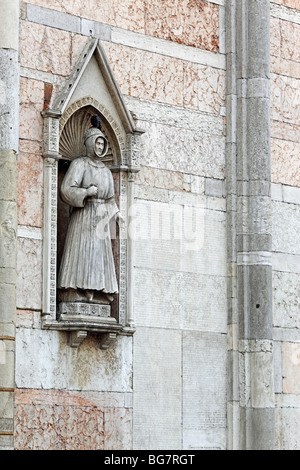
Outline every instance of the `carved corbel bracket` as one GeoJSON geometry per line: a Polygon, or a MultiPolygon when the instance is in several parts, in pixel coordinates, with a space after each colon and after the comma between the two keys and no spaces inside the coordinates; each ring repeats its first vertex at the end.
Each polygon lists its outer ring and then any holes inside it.
{"type": "Polygon", "coordinates": [[[87,336],[87,331],[78,330],[70,333],[69,341],[70,345],[70,347],[77,348],[78,348],[87,336]]]}
{"type": "MultiPolygon", "coordinates": [[[[86,338],[88,334],[87,331],[82,330],[78,330],[76,331],[72,331],[70,334],[69,339],[69,343],[70,347],[75,348],[79,348],[82,343],[86,338]]],[[[99,347],[104,350],[111,349],[114,345],[117,339],[117,334],[115,333],[103,333],[100,337],[99,347]]]]}

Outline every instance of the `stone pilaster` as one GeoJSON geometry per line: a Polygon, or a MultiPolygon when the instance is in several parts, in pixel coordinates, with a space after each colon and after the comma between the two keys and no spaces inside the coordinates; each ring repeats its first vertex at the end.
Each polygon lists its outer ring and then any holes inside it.
{"type": "Polygon", "coordinates": [[[229,358],[232,381],[229,388],[230,447],[238,449],[272,449],[274,445],[274,397],[273,374],[272,313],[271,217],[270,128],[270,37],[269,30],[270,4],[269,0],[229,0],[227,7],[227,112],[229,118],[227,140],[227,179],[228,245],[229,287],[229,326],[232,340],[229,349],[229,358]]]}
{"type": "Polygon", "coordinates": [[[15,359],[15,326],[16,304],[16,264],[17,242],[17,165],[19,114],[19,61],[18,57],[19,41],[19,13],[20,7],[19,0],[0,0],[0,15],[1,19],[0,32],[0,189],[0,321],[0,449],[13,449],[13,431],[15,371],[14,367],[15,359]]]}

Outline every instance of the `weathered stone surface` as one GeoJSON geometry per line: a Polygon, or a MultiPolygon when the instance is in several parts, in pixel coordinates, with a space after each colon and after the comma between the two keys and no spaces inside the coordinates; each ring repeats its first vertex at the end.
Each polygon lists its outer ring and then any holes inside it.
{"type": "Polygon", "coordinates": [[[274,56],[280,56],[281,54],[281,36],[280,32],[281,22],[279,18],[275,18],[271,17],[270,20],[270,54],[274,56]]]}
{"type": "Polygon", "coordinates": [[[131,391],[131,338],[123,337],[118,341],[113,349],[104,351],[99,348],[99,340],[96,336],[87,337],[78,349],[68,347],[68,333],[23,328],[18,330],[16,346],[16,350],[18,367],[16,373],[16,383],[19,388],[37,388],[42,387],[46,389],[53,388],[75,390],[97,390],[108,391],[112,390],[122,392],[131,391]]]}
{"type": "MultiPolygon", "coordinates": [[[[145,33],[145,6],[143,0],[129,0],[125,2],[120,2],[117,0],[111,0],[103,4],[103,8],[95,8],[95,5],[91,4],[89,11],[89,16],[97,21],[110,24],[141,33],[145,33]]],[[[86,11],[85,5],[83,7],[84,11],[86,11]]],[[[84,12],[82,16],[85,16],[84,12]]]]}
{"type": "Polygon", "coordinates": [[[131,409],[127,407],[122,394],[108,394],[95,391],[91,393],[58,391],[52,390],[16,389],[15,441],[16,449],[37,450],[99,450],[130,449],[132,445],[131,435],[132,415],[131,409]]]}
{"type": "Polygon", "coordinates": [[[0,167],[1,177],[0,196],[0,200],[7,201],[16,202],[17,171],[17,157],[14,151],[4,150],[0,150],[0,167]]]}
{"type": "Polygon", "coordinates": [[[190,108],[177,107],[163,103],[152,101],[141,100],[130,96],[125,96],[124,99],[128,107],[132,112],[137,120],[143,125],[143,121],[147,121],[163,125],[167,125],[181,129],[185,129],[196,130],[205,134],[221,136],[224,136],[224,117],[210,113],[210,114],[201,112],[201,111],[190,108]]]}
{"type": "Polygon", "coordinates": [[[35,141],[42,141],[43,123],[41,112],[43,111],[44,101],[44,82],[33,80],[21,77],[20,82],[20,138],[35,141]]]}
{"type": "Polygon", "coordinates": [[[185,189],[184,175],[185,174],[173,171],[157,170],[159,169],[143,166],[141,170],[137,175],[135,180],[136,184],[146,185],[159,188],[184,191],[185,189]]]}
{"type": "Polygon", "coordinates": [[[79,34],[73,34],[71,38],[71,67],[74,68],[80,56],[86,45],[88,40],[86,37],[79,34]]]}
{"type": "Polygon", "coordinates": [[[217,69],[210,67],[189,63],[185,66],[184,73],[184,80],[185,84],[184,97],[184,107],[198,109],[205,112],[220,114],[221,108],[225,103],[225,73],[217,69]]]}
{"type": "MultiPolygon", "coordinates": [[[[154,4],[149,0],[129,0],[122,2],[115,0],[108,0],[99,7],[96,1],[88,1],[84,5],[72,0],[68,0],[63,3],[54,0],[50,5],[48,0],[32,0],[28,3],[48,9],[43,14],[51,18],[51,10],[57,11],[75,16],[72,20],[73,24],[78,17],[85,18],[114,26],[183,44],[200,48],[214,52],[218,52],[219,40],[219,12],[218,5],[201,0],[200,2],[193,0],[192,2],[187,0],[174,2],[168,1],[163,4],[156,0],[154,4]],[[174,15],[174,7],[176,12],[174,15]]],[[[62,18],[59,23],[61,27],[66,19],[62,18]]],[[[29,18],[31,20],[33,11],[31,7],[29,18]]],[[[65,29],[71,28],[68,23],[65,29]]],[[[53,18],[56,12],[52,14],[53,18]]]]}
{"type": "Polygon", "coordinates": [[[276,75],[272,74],[271,77],[271,118],[278,121],[283,121],[292,124],[299,125],[300,113],[300,92],[298,82],[296,78],[280,75],[276,75]]]}
{"type": "Polygon", "coordinates": [[[273,345],[271,341],[267,340],[242,340],[239,342],[240,356],[240,383],[242,384],[240,396],[241,406],[248,408],[272,408],[274,404],[273,367],[273,345]]]}
{"type": "Polygon", "coordinates": [[[210,276],[197,274],[137,269],[135,273],[136,285],[139,296],[135,304],[135,320],[137,325],[142,325],[154,327],[169,328],[198,329],[202,331],[226,331],[226,279],[219,276],[210,276]]]}
{"type": "Polygon", "coordinates": [[[282,364],[283,386],[283,393],[296,394],[300,394],[300,344],[296,343],[282,342],[282,364]]]}
{"type": "MultiPolygon", "coordinates": [[[[15,202],[11,201],[0,200],[0,220],[1,234],[0,257],[0,268],[10,268],[15,269],[16,255],[17,254],[16,243],[17,228],[16,223],[17,210],[15,202]]],[[[2,185],[6,184],[3,180],[2,185]]]]}
{"type": "Polygon", "coordinates": [[[20,152],[18,158],[18,224],[37,227],[42,227],[43,209],[42,211],[43,193],[43,164],[39,144],[35,145],[35,143],[31,141],[20,141],[20,152]]]}
{"type": "Polygon", "coordinates": [[[274,3],[285,6],[290,8],[294,8],[300,10],[300,4],[299,0],[273,0],[274,3]]]}
{"type": "Polygon", "coordinates": [[[167,330],[156,328],[146,328],[140,327],[134,337],[134,367],[133,386],[134,390],[133,417],[133,446],[135,450],[152,449],[176,449],[181,448],[181,331],[167,330]]]}
{"type": "Polygon", "coordinates": [[[294,186],[290,186],[284,185],[282,186],[283,196],[283,201],[288,203],[295,204],[300,204],[300,189],[294,186]]]}
{"type": "Polygon", "coordinates": [[[105,43],[104,46],[122,93],[141,98],[159,101],[176,105],[183,105],[183,61],[152,53],[114,44],[105,43]],[[126,69],[131,72],[126,74],[126,69]]]}
{"type": "MultiPolygon", "coordinates": [[[[14,366],[15,360],[14,345],[14,341],[3,340],[1,341],[2,349],[6,352],[2,355],[2,359],[0,365],[0,380],[1,388],[14,389],[14,366]]],[[[0,419],[4,417],[9,417],[9,418],[13,416],[13,412],[11,408],[10,395],[6,396],[1,394],[0,409],[0,419]],[[5,410],[5,405],[9,405],[6,411],[5,410]]],[[[2,298],[6,299],[5,298],[3,293],[1,291],[2,298]]],[[[2,314],[0,318],[3,318],[2,314]]],[[[3,320],[5,321],[5,317],[3,320]]]]}
{"type": "Polygon", "coordinates": [[[270,215],[271,213],[271,202],[268,196],[239,196],[237,199],[237,206],[238,210],[237,217],[237,222],[241,228],[239,230],[243,233],[257,233],[262,235],[270,233],[271,227],[270,215]]]}
{"type": "Polygon", "coordinates": [[[0,274],[0,351],[0,450],[13,450],[13,424],[14,404],[12,391],[15,385],[14,377],[15,373],[15,340],[16,291],[17,233],[17,209],[16,204],[17,192],[17,158],[19,134],[19,18],[19,2],[12,0],[9,4],[3,0],[0,0],[0,14],[1,18],[0,33],[0,187],[0,274]]]}
{"type": "Polygon", "coordinates": [[[19,71],[18,52],[10,49],[0,49],[0,149],[18,151],[18,136],[19,114],[19,71]]]}
{"type": "Polygon", "coordinates": [[[36,404],[45,406],[46,405],[71,406],[103,408],[129,408],[133,405],[128,399],[133,394],[129,393],[110,392],[96,391],[87,391],[77,390],[71,391],[51,389],[36,389],[32,388],[28,389],[24,388],[20,389],[17,388],[15,392],[16,405],[31,405],[36,404]]]}
{"type": "Polygon", "coordinates": [[[179,129],[166,125],[162,125],[154,123],[143,122],[143,127],[146,132],[141,138],[141,164],[148,166],[174,171],[179,171],[196,175],[223,179],[225,167],[225,142],[223,137],[219,136],[209,135],[189,129],[179,129]]]}
{"type": "MultiPolygon", "coordinates": [[[[226,59],[222,47],[221,35],[220,38],[220,54],[218,54],[202,49],[185,45],[170,41],[125,30],[121,28],[112,28],[111,33],[111,39],[113,43],[126,45],[127,46],[152,52],[183,60],[187,62],[192,62],[199,64],[215,67],[224,70],[226,69],[226,59]]],[[[104,36],[102,40],[108,40],[104,36]]],[[[99,23],[96,25],[103,25],[99,23]]],[[[222,27],[220,22],[220,28],[222,27]]]]}
{"type": "Polygon", "coordinates": [[[50,405],[46,406],[36,405],[25,405],[17,407],[15,421],[15,448],[19,450],[104,450],[104,433],[103,412],[92,407],[77,407],[50,405]]]}
{"type": "MultiPolygon", "coordinates": [[[[226,235],[225,214],[219,211],[209,210],[196,204],[192,205],[192,199],[189,207],[194,211],[194,229],[191,224],[191,220],[183,218],[181,224],[176,225],[176,221],[179,222],[181,216],[180,211],[184,215],[182,206],[176,204],[176,200],[172,205],[172,201],[166,200],[167,204],[140,200],[136,202],[135,237],[136,248],[135,265],[140,268],[156,269],[160,264],[170,270],[185,273],[191,273],[216,276],[226,276],[226,259],[224,249],[226,235]],[[197,239],[195,244],[192,239],[193,234],[197,239]],[[159,222],[161,229],[157,230],[159,222]]],[[[181,199],[179,194],[178,201],[181,199]]]]}
{"type": "Polygon", "coordinates": [[[224,71],[211,67],[188,63],[182,60],[115,44],[105,43],[105,49],[122,92],[131,96],[143,99],[153,100],[178,106],[182,106],[216,114],[220,114],[220,108],[224,106],[225,98],[224,94],[225,76],[224,71]],[[131,73],[126,73],[125,66],[131,73]]]}
{"type": "Polygon", "coordinates": [[[14,392],[8,392],[10,391],[3,393],[0,405],[0,415],[2,419],[9,419],[13,418],[14,414],[14,392]]]}
{"type": "Polygon", "coordinates": [[[179,0],[162,2],[159,0],[152,1],[146,0],[145,5],[146,25],[145,30],[146,34],[183,44],[216,52],[218,51],[219,39],[219,14],[218,6],[206,1],[186,0],[179,0]]]}
{"type": "Polygon", "coordinates": [[[23,309],[35,309],[37,310],[41,308],[42,273],[42,245],[40,240],[36,240],[24,238],[18,238],[17,279],[17,307],[23,309]]]}
{"type": "Polygon", "coordinates": [[[71,33],[56,29],[47,27],[34,23],[26,22],[22,21],[20,37],[21,41],[21,49],[20,62],[22,66],[31,68],[46,72],[50,72],[59,75],[68,76],[71,71],[70,61],[71,39],[71,33]]]}
{"type": "Polygon", "coordinates": [[[273,274],[273,292],[274,314],[274,325],[278,327],[287,328],[300,328],[299,308],[300,288],[300,274],[295,273],[279,272],[274,271],[273,274]]]}
{"type": "Polygon", "coordinates": [[[281,21],[281,56],[286,59],[292,60],[300,63],[300,50],[299,46],[300,42],[300,24],[295,23],[286,21],[281,21]]]}
{"type": "Polygon", "coordinates": [[[284,21],[278,18],[271,18],[271,54],[275,56],[279,57],[284,60],[291,60],[295,62],[300,62],[300,53],[299,49],[300,31],[300,25],[296,23],[288,21],[284,21]]]}
{"type": "Polygon", "coordinates": [[[220,334],[185,331],[183,334],[183,364],[182,368],[183,380],[183,449],[226,449],[226,443],[226,336],[220,334]],[[193,367],[196,361],[197,368],[193,367]]]}
{"type": "Polygon", "coordinates": [[[17,310],[16,319],[16,327],[33,328],[40,327],[41,323],[41,315],[40,311],[24,310],[19,309],[17,310]]]}
{"type": "Polygon", "coordinates": [[[276,426],[276,450],[299,450],[300,432],[299,428],[300,412],[300,408],[290,407],[286,408],[282,407],[275,410],[276,426]]]}
{"type": "Polygon", "coordinates": [[[275,435],[274,412],[274,408],[270,407],[271,408],[247,408],[243,409],[242,426],[244,425],[243,420],[247,423],[247,430],[245,436],[245,440],[242,444],[245,450],[255,450],[259,451],[266,450],[274,448],[275,435]]]}
{"type": "Polygon", "coordinates": [[[300,163],[299,159],[300,143],[290,141],[286,140],[272,139],[271,143],[272,153],[272,181],[278,183],[282,183],[288,185],[300,187],[300,163]]]}
{"type": "Polygon", "coordinates": [[[46,25],[52,27],[63,30],[75,32],[80,33],[81,27],[81,19],[76,16],[72,16],[64,12],[60,12],[55,9],[47,8],[41,8],[37,6],[34,6],[29,3],[26,6],[26,16],[28,21],[46,25]]]}
{"type": "Polygon", "coordinates": [[[273,250],[276,252],[283,252],[293,254],[300,254],[300,242],[299,238],[300,224],[300,206],[293,204],[288,204],[277,201],[273,201],[273,240],[273,250]]]}
{"type": "Polygon", "coordinates": [[[108,408],[104,410],[104,450],[129,450],[133,448],[132,439],[133,439],[132,432],[132,410],[124,408],[108,408]]]}
{"type": "Polygon", "coordinates": [[[300,274],[300,255],[297,255],[285,253],[273,253],[272,256],[272,263],[274,271],[279,271],[291,273],[296,273],[300,274]]]}
{"type": "Polygon", "coordinates": [[[271,73],[282,75],[284,75],[298,79],[300,78],[300,62],[295,62],[291,60],[282,59],[282,58],[274,56],[271,56],[271,73]]]}
{"type": "MultiPolygon", "coordinates": [[[[300,133],[299,125],[291,124],[284,122],[276,121],[272,120],[271,125],[271,137],[274,139],[278,139],[285,140],[297,143],[298,139],[299,131],[300,133]]],[[[300,74],[299,77],[300,79],[300,74]]],[[[272,138],[271,141],[272,143],[272,138]]]]}
{"type": "Polygon", "coordinates": [[[16,293],[15,284],[1,283],[0,286],[0,292],[1,298],[0,311],[1,319],[3,323],[11,323],[14,318],[15,312],[16,297],[16,293]]]}
{"type": "Polygon", "coordinates": [[[47,8],[52,8],[52,9],[69,13],[73,12],[74,15],[78,14],[79,16],[79,10],[77,9],[81,7],[76,0],[66,0],[63,4],[58,0],[53,0],[50,4],[48,0],[29,0],[31,1],[27,3],[33,4],[31,5],[36,5],[47,8]]]}
{"type": "Polygon", "coordinates": [[[0,16],[2,20],[0,28],[0,49],[13,49],[17,51],[19,47],[18,34],[15,33],[18,31],[19,21],[19,2],[15,1],[12,1],[8,3],[4,0],[1,0],[0,5],[0,16]]]}

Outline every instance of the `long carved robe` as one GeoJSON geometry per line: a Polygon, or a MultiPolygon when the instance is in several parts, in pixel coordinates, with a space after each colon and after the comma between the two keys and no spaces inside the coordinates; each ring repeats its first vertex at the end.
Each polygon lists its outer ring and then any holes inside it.
{"type": "Polygon", "coordinates": [[[74,208],[71,216],[58,278],[58,287],[102,291],[106,293],[117,293],[118,289],[113,258],[109,226],[109,221],[118,211],[114,197],[114,186],[111,171],[101,162],[95,162],[88,157],[79,157],[72,162],[64,178],[61,189],[61,196],[63,200],[74,208]],[[93,185],[99,189],[96,197],[87,197],[87,188],[93,185]]]}

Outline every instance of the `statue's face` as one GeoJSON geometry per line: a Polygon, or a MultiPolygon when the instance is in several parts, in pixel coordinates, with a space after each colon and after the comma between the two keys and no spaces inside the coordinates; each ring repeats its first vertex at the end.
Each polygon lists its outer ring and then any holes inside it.
{"type": "Polygon", "coordinates": [[[104,144],[104,139],[102,137],[98,137],[95,142],[95,155],[96,153],[97,157],[101,157],[104,149],[105,143],[104,144]]]}

